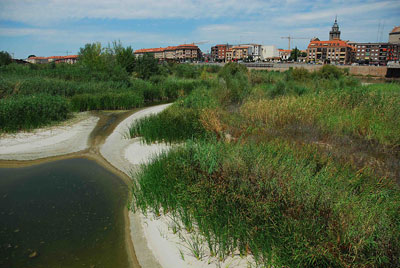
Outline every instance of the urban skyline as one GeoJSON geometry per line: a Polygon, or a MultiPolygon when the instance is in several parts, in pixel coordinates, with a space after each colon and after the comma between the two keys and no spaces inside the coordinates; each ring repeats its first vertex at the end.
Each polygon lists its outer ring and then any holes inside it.
{"type": "MultiPolygon", "coordinates": [[[[253,1],[247,4],[240,1],[167,1],[128,1],[122,0],[111,4],[107,1],[53,1],[49,4],[45,1],[13,1],[5,0],[0,3],[0,50],[8,51],[16,58],[25,58],[31,54],[43,56],[74,54],[86,43],[99,42],[106,44],[118,39],[126,46],[131,46],[135,49],[151,47],[162,47],[178,44],[209,41],[199,46],[203,52],[207,52],[213,44],[226,43],[255,43],[271,45],[287,49],[287,40],[280,37],[287,36],[327,39],[329,30],[336,15],[340,24],[343,40],[363,42],[387,41],[387,35],[393,27],[399,23],[400,5],[398,1],[283,1],[253,1]]],[[[292,45],[305,50],[310,40],[294,40],[292,45]]]]}

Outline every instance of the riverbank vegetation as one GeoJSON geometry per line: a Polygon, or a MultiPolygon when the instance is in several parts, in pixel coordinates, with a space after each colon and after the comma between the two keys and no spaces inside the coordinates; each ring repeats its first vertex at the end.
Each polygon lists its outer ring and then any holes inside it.
{"type": "Polygon", "coordinates": [[[130,109],[157,103],[171,102],[182,96],[186,95],[194,89],[200,87],[209,88],[211,82],[207,79],[201,79],[201,73],[206,76],[215,75],[215,68],[192,67],[186,64],[177,64],[171,63],[159,64],[155,58],[149,55],[140,58],[136,58],[131,47],[124,47],[117,41],[107,47],[102,47],[99,43],[87,44],[80,50],[78,63],[73,65],[60,63],[20,65],[14,64],[1,64],[0,69],[0,111],[2,111],[0,118],[4,118],[0,123],[0,132],[23,130],[45,125],[53,121],[64,120],[67,116],[54,117],[52,109],[28,109],[31,118],[38,118],[31,122],[27,119],[18,123],[13,121],[8,113],[16,115],[16,118],[29,118],[24,114],[15,114],[22,112],[16,108],[19,103],[34,103],[39,98],[43,97],[43,102],[48,102],[49,99],[61,99],[65,102],[67,107],[66,112],[97,110],[130,109]]]}
{"type": "MultiPolygon", "coordinates": [[[[304,69],[296,69],[285,72],[249,71],[238,64],[226,64],[211,80],[209,87],[200,87],[181,97],[165,111],[135,122],[130,128],[130,137],[141,137],[148,143],[159,141],[182,144],[155,158],[141,169],[136,176],[137,182],[133,188],[133,209],[159,214],[167,214],[174,218],[174,231],[183,231],[200,235],[210,257],[216,256],[220,261],[232,255],[252,255],[259,266],[276,267],[400,267],[400,185],[400,84],[380,84],[364,86],[356,79],[334,66],[325,66],[319,71],[311,73],[304,69]]],[[[196,249],[193,253],[198,259],[205,256],[196,249]]]]}

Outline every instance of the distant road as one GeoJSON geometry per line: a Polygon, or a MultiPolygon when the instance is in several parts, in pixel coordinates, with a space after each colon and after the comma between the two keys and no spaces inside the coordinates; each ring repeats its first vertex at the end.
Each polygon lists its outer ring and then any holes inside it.
{"type": "MultiPolygon", "coordinates": [[[[334,65],[340,68],[344,68],[348,69],[350,74],[355,75],[368,76],[380,78],[396,78],[400,77],[400,69],[397,64],[395,67],[381,66],[362,66],[340,65],[334,65]],[[388,73],[388,69],[390,70],[388,73]]],[[[304,68],[310,71],[315,71],[320,69],[324,65],[317,64],[295,63],[269,63],[265,62],[255,63],[245,63],[241,63],[246,66],[250,69],[254,69],[274,71],[285,71],[291,68],[304,68]]],[[[194,63],[200,65],[213,65],[224,66],[226,63],[194,63]]]]}

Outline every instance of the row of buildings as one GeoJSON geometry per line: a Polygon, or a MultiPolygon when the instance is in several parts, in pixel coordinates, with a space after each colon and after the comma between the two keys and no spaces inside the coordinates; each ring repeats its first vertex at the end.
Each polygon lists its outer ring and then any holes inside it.
{"type": "MultiPolygon", "coordinates": [[[[301,52],[297,60],[298,62],[321,63],[348,64],[355,63],[362,64],[385,65],[390,61],[398,62],[400,50],[400,27],[395,27],[389,34],[389,41],[385,43],[363,43],[340,40],[341,33],[336,19],[329,34],[329,40],[323,42],[317,38],[311,39],[307,49],[301,52]]],[[[270,46],[255,44],[231,45],[227,44],[219,44],[211,47],[210,61],[220,62],[224,62],[244,60],[261,61],[288,61],[291,57],[291,50],[278,49],[272,45],[270,46]]]]}
{"type": "Polygon", "coordinates": [[[150,54],[161,61],[178,61],[182,62],[187,61],[196,61],[201,59],[202,55],[201,51],[197,45],[193,44],[184,44],[182,45],[174,46],[170,46],[162,48],[158,48],[140,49],[134,52],[136,56],[142,56],[145,54],[150,54]]]}
{"type": "MultiPolygon", "coordinates": [[[[398,62],[400,57],[400,26],[393,29],[389,34],[389,38],[388,42],[366,43],[352,42],[339,39],[341,34],[336,18],[329,35],[329,40],[323,42],[317,38],[311,39],[307,49],[298,53],[297,61],[320,64],[330,63],[337,64],[353,64],[386,65],[390,62],[398,62]]],[[[139,49],[134,52],[136,56],[141,56],[145,54],[150,54],[160,61],[176,61],[181,62],[206,60],[214,62],[249,61],[265,61],[274,62],[287,61],[291,59],[292,50],[279,49],[273,45],[247,44],[234,45],[226,44],[218,44],[211,47],[211,53],[207,55],[202,53],[198,46],[193,43],[174,46],[144,49],[139,49]]],[[[29,57],[26,61],[33,63],[61,63],[59,62],[74,64],[78,59],[78,55],[71,55],[67,56],[37,57],[29,57]]]]}
{"type": "Polygon", "coordinates": [[[330,32],[328,41],[321,41],[317,38],[312,39],[308,46],[307,51],[307,62],[322,63],[349,64],[354,63],[358,64],[381,65],[387,65],[388,62],[398,62],[400,57],[400,27],[394,27],[393,29],[389,34],[389,38],[388,42],[364,43],[341,40],[339,27],[336,19],[330,32]]]}
{"type": "Polygon", "coordinates": [[[258,61],[271,61],[280,59],[281,55],[279,50],[273,45],[269,46],[256,44],[243,44],[237,45],[223,44],[219,44],[212,47],[210,57],[211,61],[221,62],[225,62],[243,60],[248,59],[258,61]]]}
{"type": "Polygon", "coordinates": [[[41,57],[31,56],[26,59],[27,62],[34,64],[38,64],[53,63],[51,62],[58,63],[65,63],[72,64],[76,63],[78,59],[78,55],[69,55],[67,56],[57,56],[45,57],[41,57]]]}

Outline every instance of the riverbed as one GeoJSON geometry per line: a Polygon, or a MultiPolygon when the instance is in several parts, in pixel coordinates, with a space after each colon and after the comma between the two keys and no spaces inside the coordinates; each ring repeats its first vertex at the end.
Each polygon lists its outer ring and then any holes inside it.
{"type": "Polygon", "coordinates": [[[84,158],[76,158],[56,161],[37,165],[19,168],[0,168],[0,209],[1,213],[0,230],[0,267],[130,267],[124,237],[124,211],[128,198],[128,189],[121,179],[95,162],[84,158]]]}
{"type": "Polygon", "coordinates": [[[107,137],[119,123],[136,111],[99,111],[84,115],[80,114],[70,123],[38,130],[32,132],[7,135],[1,136],[0,171],[0,267],[139,267],[130,237],[130,230],[127,205],[129,201],[129,178],[109,164],[99,153],[99,148],[107,137]]]}

